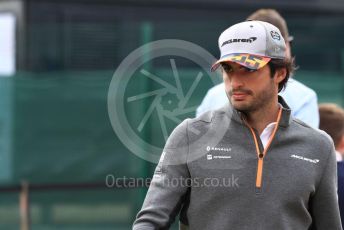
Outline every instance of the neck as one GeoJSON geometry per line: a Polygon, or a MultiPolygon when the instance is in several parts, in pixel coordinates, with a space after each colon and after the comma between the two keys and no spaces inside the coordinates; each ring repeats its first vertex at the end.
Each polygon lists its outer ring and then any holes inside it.
{"type": "Polygon", "coordinates": [[[278,121],[277,120],[279,108],[278,101],[274,100],[271,104],[267,104],[264,108],[261,108],[257,110],[246,113],[246,117],[247,121],[250,126],[258,131],[259,135],[261,134],[268,124],[278,121]]]}

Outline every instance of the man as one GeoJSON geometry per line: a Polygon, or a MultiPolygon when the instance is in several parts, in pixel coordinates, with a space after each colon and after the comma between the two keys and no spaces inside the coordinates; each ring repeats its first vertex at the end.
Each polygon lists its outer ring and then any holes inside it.
{"type": "Polygon", "coordinates": [[[337,161],[341,161],[343,160],[344,150],[344,110],[335,104],[331,103],[325,103],[319,105],[320,123],[319,129],[323,130],[324,131],[330,135],[334,143],[336,152],[337,160],[337,161]]]}
{"type": "Polygon", "coordinates": [[[232,26],[223,32],[218,39],[221,57],[213,66],[213,70],[222,65],[225,88],[229,103],[217,110],[206,112],[197,118],[184,120],[171,134],[166,144],[141,210],[138,214],[133,226],[133,230],[168,229],[181,209],[188,222],[190,230],[227,229],[235,230],[250,229],[262,230],[277,229],[281,230],[292,229],[305,230],[312,229],[323,230],[328,229],[335,230],[342,229],[338,208],[337,195],[336,159],[333,144],[326,133],[314,129],[290,115],[290,110],[282,98],[278,96],[278,92],[283,89],[293,68],[293,63],[286,55],[286,45],[280,31],[273,25],[260,21],[246,21],[232,26]]]}
{"type": "Polygon", "coordinates": [[[329,134],[334,142],[338,164],[337,163],[338,173],[338,199],[342,224],[344,221],[344,164],[343,160],[344,150],[344,110],[337,105],[332,103],[319,104],[320,124],[319,129],[323,130],[329,134]]]}
{"type": "MultiPolygon", "coordinates": [[[[286,89],[280,92],[281,95],[291,108],[293,116],[301,120],[314,128],[318,128],[319,122],[318,106],[316,93],[311,89],[303,84],[294,79],[289,79],[286,89]]],[[[251,20],[258,20],[268,22],[276,26],[281,32],[286,42],[287,51],[287,56],[291,58],[291,51],[290,42],[294,39],[289,34],[286,22],[280,14],[276,10],[270,9],[259,9],[247,18],[251,20]]],[[[227,101],[227,99],[224,88],[224,82],[210,89],[203,100],[201,104],[197,109],[196,115],[197,117],[204,112],[222,107],[227,101]]]]}

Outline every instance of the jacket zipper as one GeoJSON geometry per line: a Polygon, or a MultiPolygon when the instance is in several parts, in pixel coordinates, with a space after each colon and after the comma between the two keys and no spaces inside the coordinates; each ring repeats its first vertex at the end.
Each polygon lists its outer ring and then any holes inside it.
{"type": "Polygon", "coordinates": [[[261,188],[262,184],[263,167],[264,159],[273,139],[274,139],[276,133],[279,125],[282,113],[282,108],[280,108],[279,111],[277,119],[276,124],[272,133],[265,148],[264,149],[263,153],[261,153],[258,142],[257,137],[252,127],[245,121],[246,124],[249,128],[253,136],[256,148],[257,155],[258,159],[257,165],[256,184],[256,188],[261,188]]]}

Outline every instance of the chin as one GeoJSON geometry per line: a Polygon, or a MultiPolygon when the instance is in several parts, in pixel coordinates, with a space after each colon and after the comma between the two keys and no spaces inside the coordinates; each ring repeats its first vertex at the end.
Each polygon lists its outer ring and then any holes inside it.
{"type": "Polygon", "coordinates": [[[230,101],[232,105],[234,108],[239,110],[240,109],[244,109],[249,106],[247,102],[243,101],[238,101],[232,100],[230,101]]]}
{"type": "Polygon", "coordinates": [[[241,111],[247,111],[248,110],[247,106],[240,105],[234,104],[233,104],[234,109],[241,111]]]}
{"type": "Polygon", "coordinates": [[[235,109],[241,112],[245,113],[249,111],[250,110],[246,107],[239,106],[237,107],[234,106],[235,109]]]}
{"type": "Polygon", "coordinates": [[[246,112],[251,111],[251,106],[246,103],[242,102],[237,102],[237,101],[233,103],[232,101],[231,103],[234,108],[235,109],[242,112],[246,112]]]}

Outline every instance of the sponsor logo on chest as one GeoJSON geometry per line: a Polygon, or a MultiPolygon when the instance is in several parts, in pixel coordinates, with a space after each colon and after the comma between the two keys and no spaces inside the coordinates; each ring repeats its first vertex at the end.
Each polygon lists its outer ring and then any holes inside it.
{"type": "Polygon", "coordinates": [[[316,164],[321,161],[318,159],[312,159],[301,156],[294,154],[290,156],[292,157],[290,158],[292,158],[296,159],[301,160],[315,164],[316,164]]]}
{"type": "Polygon", "coordinates": [[[208,159],[206,160],[221,159],[230,159],[233,157],[229,155],[217,155],[221,153],[223,153],[221,154],[231,152],[231,148],[225,147],[214,147],[208,146],[206,147],[207,153],[206,158],[208,159]]]}

